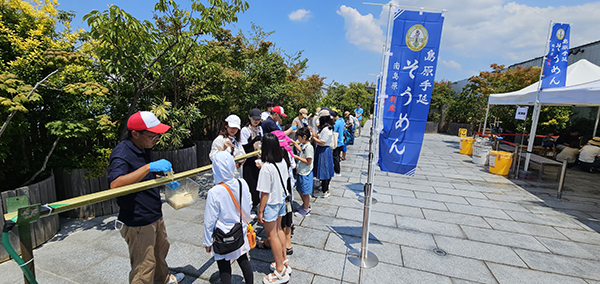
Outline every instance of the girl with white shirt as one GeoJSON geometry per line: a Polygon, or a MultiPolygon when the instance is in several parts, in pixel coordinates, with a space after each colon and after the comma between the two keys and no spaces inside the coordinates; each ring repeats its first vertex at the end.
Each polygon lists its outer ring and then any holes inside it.
{"type": "MultiPolygon", "coordinates": [[[[232,155],[224,151],[220,151],[213,156],[212,170],[215,186],[208,191],[204,219],[204,245],[207,253],[212,252],[213,238],[213,233],[218,228],[225,232],[229,232],[236,223],[240,222],[240,214],[242,214],[242,220],[243,232],[246,232],[248,224],[247,221],[250,215],[250,209],[252,205],[251,196],[248,186],[244,180],[234,178],[235,164],[232,155]],[[242,212],[239,210],[225,186],[229,188],[239,205],[242,212]]],[[[214,254],[214,258],[217,262],[222,283],[226,284],[231,283],[231,268],[230,261],[236,259],[242,271],[246,283],[253,283],[253,273],[250,263],[246,254],[250,249],[249,243],[245,233],[244,235],[244,244],[238,249],[225,255],[214,254]]]]}
{"type": "Polygon", "coordinates": [[[313,168],[314,177],[320,180],[322,184],[322,191],[325,198],[330,196],[329,190],[329,186],[331,179],[334,175],[333,154],[330,145],[333,138],[332,116],[326,115],[319,118],[319,132],[318,134],[313,130],[312,136],[317,145],[315,151],[314,167],[313,168]]]}
{"type": "Polygon", "coordinates": [[[286,184],[289,175],[288,172],[289,165],[284,157],[284,153],[280,147],[278,138],[273,133],[268,133],[263,136],[261,157],[263,164],[260,171],[257,186],[257,190],[261,192],[261,196],[258,215],[258,221],[264,224],[265,231],[270,244],[275,262],[273,266],[274,273],[269,274],[263,279],[263,283],[285,283],[289,282],[291,270],[286,253],[286,237],[281,225],[282,216],[286,216],[286,210],[285,199],[288,194],[283,184],[286,184]]]}
{"type": "MultiPolygon", "coordinates": [[[[209,155],[210,160],[213,161],[215,155],[220,151],[225,151],[231,154],[234,158],[242,155],[246,154],[245,150],[241,144],[240,131],[241,122],[240,118],[236,115],[231,115],[226,118],[224,123],[217,137],[213,141],[209,155]]],[[[235,164],[237,169],[235,173],[235,178],[242,178],[241,167],[244,161],[239,161],[235,164]]]]}

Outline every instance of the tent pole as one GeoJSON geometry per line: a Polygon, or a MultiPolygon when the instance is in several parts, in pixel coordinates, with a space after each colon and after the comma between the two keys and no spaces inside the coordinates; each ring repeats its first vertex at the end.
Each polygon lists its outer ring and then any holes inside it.
{"type": "Polygon", "coordinates": [[[598,108],[596,120],[594,128],[594,131],[592,136],[595,137],[597,136],[597,131],[598,125],[600,118],[600,105],[598,108]]]}
{"type": "Polygon", "coordinates": [[[486,129],[487,125],[487,121],[489,112],[490,105],[489,103],[489,99],[488,97],[488,102],[486,111],[486,115],[484,121],[483,130],[483,134],[482,136],[486,135],[485,134],[486,129]]]}
{"type": "Polygon", "coordinates": [[[525,173],[528,169],[530,159],[532,150],[534,144],[537,128],[541,106],[542,105],[538,102],[535,103],[533,114],[532,117],[532,123],[528,144],[526,156],[526,160],[524,166],[525,173]]]}
{"type": "Polygon", "coordinates": [[[540,74],[538,84],[538,86],[532,119],[532,125],[527,149],[526,160],[524,166],[524,171],[527,172],[530,160],[532,150],[535,138],[541,105],[539,100],[541,88],[545,66],[544,62],[546,61],[547,49],[549,46],[553,21],[550,21],[548,32],[547,40],[544,51],[544,56],[542,57],[540,74]]]}

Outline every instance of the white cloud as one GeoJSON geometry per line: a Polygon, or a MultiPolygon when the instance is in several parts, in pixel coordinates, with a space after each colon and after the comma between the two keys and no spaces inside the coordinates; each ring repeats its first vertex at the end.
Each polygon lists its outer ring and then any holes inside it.
{"type": "Polygon", "coordinates": [[[299,10],[294,11],[288,15],[289,19],[293,21],[306,21],[311,15],[311,14],[310,10],[301,9],[297,9],[299,10]]]}
{"type": "Polygon", "coordinates": [[[449,68],[458,69],[456,70],[461,70],[462,68],[461,64],[460,64],[453,60],[445,61],[447,60],[441,60],[440,58],[440,62],[445,66],[449,68]]]}
{"type": "MultiPolygon", "coordinates": [[[[393,0],[393,2],[406,6],[411,6],[441,9],[447,9],[441,43],[441,52],[446,50],[460,56],[471,58],[497,58],[498,63],[512,63],[543,55],[549,26],[550,20],[571,23],[571,47],[595,41],[600,39],[596,29],[600,24],[600,2],[588,3],[576,6],[565,6],[540,8],[503,0],[466,0],[458,1],[436,0],[402,0],[393,0]]],[[[343,6],[336,12],[345,18],[346,40],[364,49],[380,52],[384,36],[381,31],[387,23],[388,7],[383,7],[378,19],[369,14],[361,15],[355,8],[343,6]],[[368,41],[355,40],[368,37],[368,41]]],[[[489,66],[492,62],[487,62],[485,67],[489,66]]]]}
{"type": "Polygon", "coordinates": [[[347,41],[357,46],[361,49],[365,49],[377,52],[381,52],[383,47],[384,40],[384,36],[380,21],[374,18],[372,14],[365,15],[361,15],[356,9],[342,5],[336,13],[344,18],[345,22],[344,28],[346,31],[345,37],[347,41]]]}

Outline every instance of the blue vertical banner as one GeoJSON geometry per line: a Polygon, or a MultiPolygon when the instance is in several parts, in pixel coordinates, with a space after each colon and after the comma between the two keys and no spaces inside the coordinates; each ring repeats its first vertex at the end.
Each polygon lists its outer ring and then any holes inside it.
{"type": "Polygon", "coordinates": [[[552,27],[549,42],[549,50],[543,66],[543,73],[541,89],[560,87],[564,87],[566,82],[566,76],[568,63],[570,32],[570,25],[562,23],[554,23],[552,27]]]}
{"type": "Polygon", "coordinates": [[[438,54],[444,17],[443,13],[433,13],[418,11],[399,10],[394,12],[393,29],[386,73],[382,82],[385,88],[384,94],[379,94],[385,98],[384,108],[378,110],[383,112],[383,126],[379,139],[379,158],[378,163],[382,171],[392,172],[412,176],[414,175],[420,153],[427,120],[432,90],[437,66],[438,54]]]}

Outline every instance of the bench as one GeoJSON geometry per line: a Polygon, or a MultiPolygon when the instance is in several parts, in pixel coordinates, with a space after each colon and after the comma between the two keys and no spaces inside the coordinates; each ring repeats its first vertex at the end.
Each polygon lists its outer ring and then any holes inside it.
{"type": "MultiPolygon", "coordinates": [[[[542,179],[545,166],[554,166],[558,167],[557,176],[556,180],[559,180],[562,164],[563,163],[557,161],[540,156],[532,153],[530,157],[530,164],[534,164],[539,167],[538,180],[542,179]]],[[[515,148],[516,147],[508,145],[503,143],[499,145],[499,149],[513,153],[515,148]]],[[[521,155],[521,159],[526,160],[526,151],[521,155]]]]}

